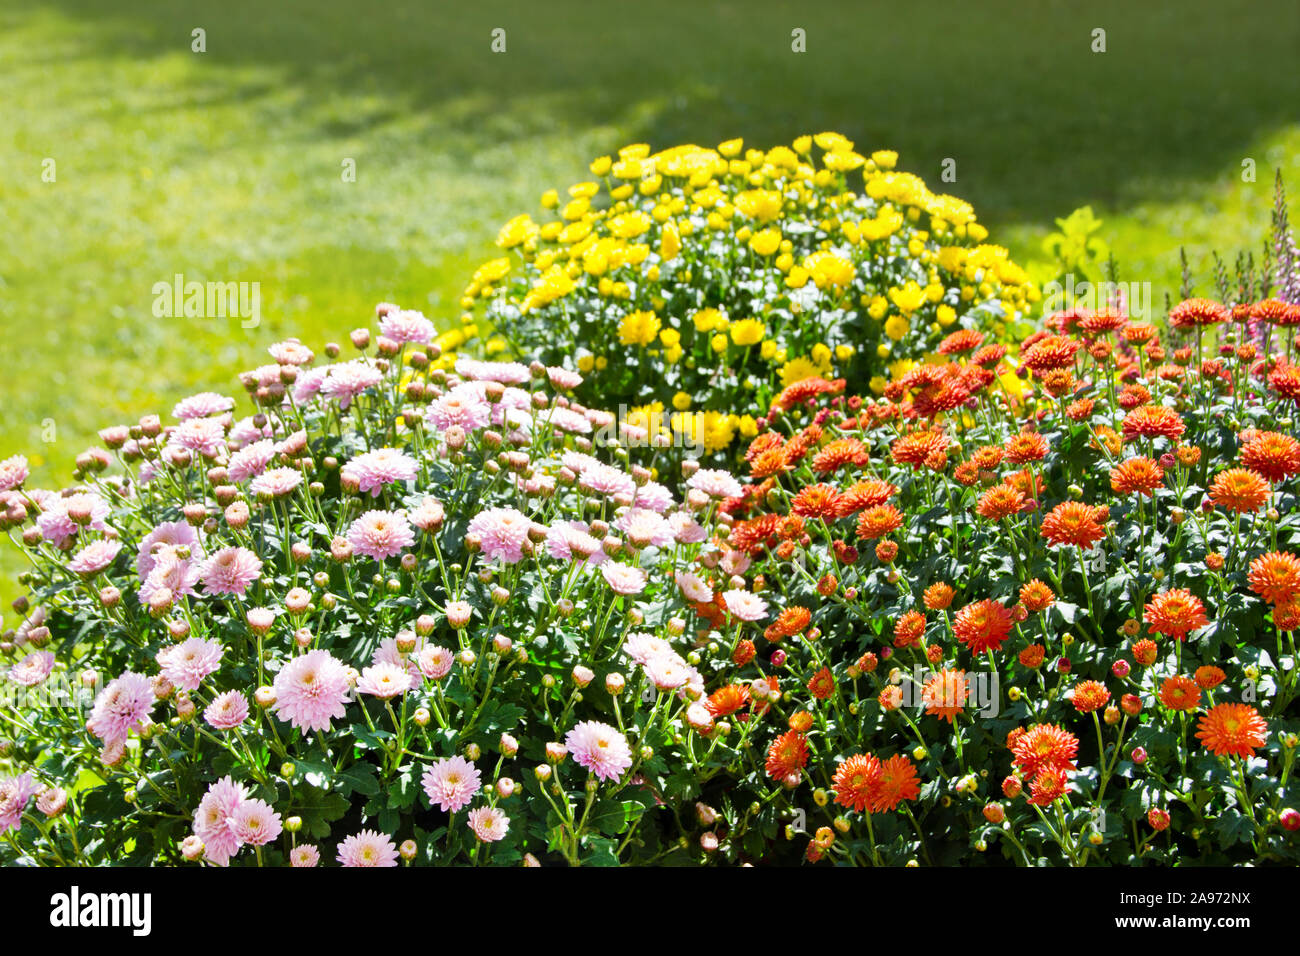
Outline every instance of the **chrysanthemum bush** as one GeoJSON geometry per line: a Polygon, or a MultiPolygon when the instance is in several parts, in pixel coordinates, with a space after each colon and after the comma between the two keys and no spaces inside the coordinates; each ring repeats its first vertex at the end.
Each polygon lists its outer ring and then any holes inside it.
{"type": "Polygon", "coordinates": [[[482,319],[497,335],[488,343],[549,362],[576,360],[587,378],[577,397],[614,409],[626,404],[651,425],[712,453],[754,434],[754,408],[767,405],[774,380],[786,385],[817,373],[885,383],[890,365],[930,353],[945,333],[961,328],[999,331],[1031,307],[1039,293],[1004,248],[985,243],[988,234],[967,202],[931,191],[920,177],[895,169],[897,154],[884,149],[863,157],[843,135],[824,133],[763,151],[733,139],[712,149],[684,145],[653,154],[641,143],[591,163],[592,180],[543,196],[544,222],[523,213],[502,226],[497,241],[506,254],[481,265],[464,293],[467,323],[482,319]]]}
{"type": "MultiPolygon", "coordinates": [[[[57,493],[30,487],[24,458],[0,462],[4,530],[31,560],[20,626],[4,633],[3,775],[0,779],[0,854],[10,863],[394,864],[559,862],[604,864],[704,855],[692,803],[709,774],[701,769],[740,754],[721,737],[689,729],[713,723],[700,702],[706,678],[686,660],[688,607],[679,586],[708,544],[718,501],[740,489],[728,474],[699,472],[683,500],[630,458],[654,459],[643,432],[569,399],[582,376],[562,368],[458,359],[452,371],[434,368],[433,326],[422,315],[383,305],[377,337],[357,329],[351,359],[329,344],[326,364],[296,340],[271,347],[274,362],[244,375],[253,413],[239,418],[234,399],[209,392],[180,401],[167,424],[156,417],[102,431],[103,444],[78,458],[78,486],[57,493]]],[[[745,594],[746,613],[762,614],[762,599],[745,594]]]]}
{"type": "MultiPolygon", "coordinates": [[[[881,400],[846,395],[844,382],[810,378],[781,392],[748,450],[749,485],[722,508],[733,520],[727,542],[775,614],[760,640],[736,631],[735,660],[758,660],[788,696],[777,708],[789,729],[768,722],[754,743],[767,751],[766,771],[790,789],[782,796],[810,860],[946,863],[972,859],[1023,864],[1293,862],[1300,858],[1300,795],[1292,778],[1298,737],[1295,629],[1300,626],[1300,564],[1295,507],[1300,444],[1295,435],[1300,368],[1290,362],[1300,307],[1279,298],[1225,304],[1195,297],[1172,308],[1166,333],[1115,310],[1057,312],[1019,347],[1023,391],[1003,389],[997,375],[1007,349],[970,330],[951,334],[939,347],[947,362],[920,366],[888,386],[881,400]]],[[[750,690],[742,681],[730,700],[741,708],[750,690]]]]}

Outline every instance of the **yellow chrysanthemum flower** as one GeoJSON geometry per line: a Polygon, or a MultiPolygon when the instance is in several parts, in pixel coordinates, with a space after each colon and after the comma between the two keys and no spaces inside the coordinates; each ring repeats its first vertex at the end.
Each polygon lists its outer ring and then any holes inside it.
{"type": "Polygon", "coordinates": [[[751,346],[762,341],[766,333],[765,325],[759,320],[750,318],[737,321],[730,327],[730,334],[733,342],[739,346],[751,346]]]}
{"type": "Polygon", "coordinates": [[[618,332],[621,344],[628,346],[634,345],[644,347],[652,343],[658,334],[661,326],[661,322],[655,313],[647,311],[636,311],[625,316],[620,323],[618,332]]]}

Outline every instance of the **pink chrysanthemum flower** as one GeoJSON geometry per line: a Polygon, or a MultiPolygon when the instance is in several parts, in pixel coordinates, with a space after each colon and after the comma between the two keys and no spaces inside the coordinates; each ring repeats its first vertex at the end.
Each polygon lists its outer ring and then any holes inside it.
{"type": "Polygon", "coordinates": [[[486,843],[497,842],[504,838],[508,830],[510,820],[500,809],[492,807],[481,807],[469,812],[467,823],[478,839],[486,843]]]}
{"type": "Polygon", "coordinates": [[[15,455],[0,461],[0,491],[9,491],[20,487],[29,476],[28,460],[22,455],[15,455]]]}
{"type": "Polygon", "coordinates": [[[611,561],[601,566],[601,574],[615,593],[628,596],[637,594],[644,590],[647,582],[644,572],[632,566],[611,561]]]}
{"type": "Polygon", "coordinates": [[[89,731],[108,745],[125,742],[130,731],[142,729],[155,700],[152,684],[148,677],[128,671],[109,683],[96,698],[87,726],[89,731]]]}
{"type": "Polygon", "coordinates": [[[192,418],[173,428],[168,437],[167,446],[168,450],[181,449],[196,453],[208,459],[214,459],[225,450],[226,426],[230,423],[223,418],[192,418]]]}
{"type": "Polygon", "coordinates": [[[343,717],[350,684],[348,670],[326,650],[313,650],[292,660],[281,669],[274,679],[273,684],[276,700],[274,711],[281,718],[301,730],[329,730],[332,719],[343,717]]]}
{"type": "Polygon", "coordinates": [[[379,328],[382,335],[400,344],[411,343],[428,344],[435,333],[435,326],[422,313],[412,310],[391,310],[380,319],[379,328]]]}
{"type": "Polygon", "coordinates": [[[766,616],[768,612],[768,607],[764,599],[750,592],[738,589],[725,591],[722,597],[729,613],[740,620],[749,622],[756,621],[766,616]]]}
{"type": "Polygon", "coordinates": [[[243,597],[249,586],[260,577],[263,562],[251,551],[242,547],[235,546],[222,549],[205,562],[201,574],[205,593],[209,595],[231,595],[243,597]]]}
{"type": "Polygon", "coordinates": [[[103,532],[109,530],[106,521],[112,511],[106,501],[92,493],[76,493],[66,497],[54,496],[38,501],[42,510],[36,519],[36,524],[43,536],[57,547],[63,547],[78,531],[81,526],[73,517],[83,518],[89,514],[89,521],[84,525],[91,530],[103,532]]]}
{"type": "Polygon", "coordinates": [[[398,853],[396,847],[390,838],[376,831],[363,830],[356,834],[348,837],[339,844],[337,850],[337,860],[344,868],[375,867],[396,867],[398,863],[398,853]]]}
{"type": "Polygon", "coordinates": [[[173,417],[182,422],[198,418],[203,418],[231,411],[234,407],[234,400],[228,397],[220,395],[214,392],[209,391],[193,395],[179,401],[172,410],[173,417]]]}
{"type": "Polygon", "coordinates": [[[417,652],[416,661],[420,671],[424,676],[435,681],[443,679],[451,670],[454,660],[454,656],[450,650],[444,647],[433,645],[428,645],[417,652]]]}
{"type": "Polygon", "coordinates": [[[633,661],[643,666],[655,656],[676,654],[671,644],[662,638],[651,634],[636,632],[627,636],[622,649],[633,661]]]}
{"type": "Polygon", "coordinates": [[[384,560],[397,555],[414,543],[414,533],[404,513],[372,510],[363,514],[350,525],[347,538],[356,553],[378,560],[384,560]]]}
{"type": "Polygon", "coordinates": [[[8,675],[10,680],[20,685],[30,687],[37,686],[45,681],[52,672],[56,661],[54,654],[46,651],[31,651],[10,668],[8,675]]]}
{"type": "Polygon", "coordinates": [[[112,564],[122,547],[121,541],[112,540],[101,540],[93,542],[82,549],[71,559],[67,568],[74,573],[85,576],[92,576],[102,571],[112,564]]]}
{"type": "Polygon", "coordinates": [[[439,809],[453,813],[462,809],[473,799],[481,784],[480,773],[473,763],[460,755],[443,758],[425,770],[422,779],[423,788],[431,804],[437,805],[439,809]]]}
{"type": "Polygon", "coordinates": [[[327,366],[325,375],[320,385],[320,393],[338,402],[340,409],[346,410],[354,399],[368,389],[379,385],[384,376],[366,361],[359,359],[327,366]]]}
{"type": "Polygon", "coordinates": [[[321,366],[307,369],[299,373],[293,387],[293,402],[300,406],[305,406],[317,397],[328,374],[330,366],[321,366]]]}
{"type": "Polygon", "coordinates": [[[240,691],[232,690],[218,695],[204,711],[204,718],[210,726],[218,730],[230,730],[239,727],[248,718],[249,706],[246,698],[240,691]]]}
{"type": "Polygon", "coordinates": [[[245,446],[231,456],[227,467],[228,477],[231,482],[240,483],[262,474],[276,455],[275,441],[269,439],[262,439],[245,446]]]}
{"type": "Polygon", "coordinates": [[[357,456],[345,464],[341,470],[342,479],[356,484],[360,492],[378,496],[385,485],[396,482],[414,480],[418,473],[418,466],[415,460],[403,452],[392,448],[380,448],[357,456]]]}
{"type": "Polygon", "coordinates": [[[698,490],[714,498],[726,498],[739,497],[742,493],[742,488],[740,484],[729,472],[718,469],[701,469],[689,478],[687,482],[688,487],[698,490]]]}
{"type": "Polygon", "coordinates": [[[737,550],[727,550],[723,555],[718,566],[729,576],[743,575],[749,568],[752,562],[750,558],[745,552],[737,550]]]}
{"type": "Polygon", "coordinates": [[[566,735],[565,743],[574,761],[603,781],[617,781],[632,764],[632,755],[625,737],[616,729],[606,724],[594,721],[585,721],[574,726],[566,735]]]}
{"type": "Polygon", "coordinates": [[[558,521],[548,528],[546,542],[547,553],[552,557],[561,560],[585,561],[592,565],[602,565],[609,558],[602,550],[600,540],[589,534],[586,525],[577,521],[566,522],[558,521]]]}
{"type": "Polygon", "coordinates": [[[570,409],[559,407],[553,407],[538,417],[542,420],[549,422],[553,429],[570,434],[590,434],[593,430],[590,421],[584,416],[570,409]]]}
{"type": "Polygon", "coordinates": [[[636,488],[633,503],[635,507],[648,509],[657,513],[662,514],[674,505],[675,499],[669,490],[659,482],[649,481],[636,488]]]}
{"type": "Polygon", "coordinates": [[[279,365],[305,366],[311,363],[315,357],[313,351],[295,338],[276,343],[268,347],[268,352],[279,365]]]}
{"type": "Polygon", "coordinates": [[[0,835],[11,829],[17,829],[21,824],[22,814],[28,802],[39,788],[29,773],[24,773],[18,776],[0,778],[0,835]]]}
{"type": "Polygon", "coordinates": [[[527,539],[531,523],[527,517],[513,508],[493,508],[481,512],[472,519],[467,530],[467,534],[476,536],[480,541],[482,553],[487,560],[499,560],[510,565],[523,559],[523,544],[527,539]]]}
{"type": "Polygon", "coordinates": [[[236,809],[231,818],[231,824],[236,836],[242,843],[254,846],[262,846],[276,839],[282,831],[281,816],[267,803],[259,799],[249,799],[242,802],[236,809]]]}
{"type": "Polygon", "coordinates": [[[710,603],[713,599],[713,591],[703,580],[693,573],[689,572],[676,572],[675,579],[684,597],[690,601],[703,604],[710,603]]]}
{"type": "Polygon", "coordinates": [[[424,497],[411,511],[409,517],[412,524],[426,532],[436,532],[443,524],[446,514],[444,506],[437,499],[430,497],[424,497]]]}
{"type": "Polygon", "coordinates": [[[412,688],[411,676],[404,667],[388,662],[382,662],[363,669],[357,684],[357,691],[383,699],[395,697],[405,693],[412,688]]]}
{"type": "Polygon", "coordinates": [[[673,543],[673,532],[668,520],[652,510],[634,507],[626,511],[614,523],[626,536],[629,543],[636,548],[652,547],[663,548],[673,543]]]}
{"type": "Polygon", "coordinates": [[[148,575],[141,584],[138,594],[140,603],[145,606],[149,604],[155,592],[165,588],[176,598],[195,594],[202,570],[200,561],[179,558],[180,548],[176,546],[157,545],[153,557],[153,565],[148,575]]]}
{"type": "Polygon", "coordinates": [[[477,360],[466,357],[459,357],[455,366],[456,373],[466,379],[478,381],[492,381],[510,385],[516,385],[528,382],[532,376],[528,368],[520,363],[508,362],[494,362],[477,360]]]}
{"type": "Polygon", "coordinates": [[[668,520],[676,541],[683,544],[692,544],[704,542],[707,537],[707,530],[692,518],[690,514],[685,512],[675,512],[668,520]]]}
{"type": "Polygon", "coordinates": [[[218,669],[225,649],[216,641],[192,636],[179,644],[165,648],[156,655],[163,677],[176,687],[189,691],[197,690],[204,678],[218,669]]]}
{"type": "Polygon", "coordinates": [[[232,451],[243,448],[253,442],[271,438],[275,430],[270,420],[259,426],[255,416],[246,416],[233,424],[227,437],[227,445],[232,451]]]}
{"type": "MultiPolygon", "coordinates": [[[[409,690],[419,686],[422,680],[422,674],[417,664],[419,652],[423,650],[425,643],[424,638],[415,635],[409,629],[399,632],[399,636],[414,636],[417,643],[412,654],[404,655],[397,648],[397,636],[383,639],[372,654],[371,665],[390,664],[407,673],[409,680],[409,690]]],[[[357,689],[361,689],[360,683],[357,689]]]]}
{"type": "Polygon", "coordinates": [[[298,868],[310,868],[318,866],[320,857],[318,848],[310,844],[300,844],[291,851],[289,856],[291,867],[298,868]]]}
{"type": "Polygon", "coordinates": [[[191,559],[204,557],[197,531],[185,521],[181,521],[164,522],[157,525],[142,539],[137,552],[136,570],[142,582],[147,578],[155,563],[155,545],[185,546],[191,551],[191,559]]]}
{"type": "Polygon", "coordinates": [[[616,468],[597,462],[582,471],[579,477],[579,487],[592,493],[610,497],[621,494],[634,495],[637,489],[636,483],[632,477],[616,468]]]}
{"type": "Polygon", "coordinates": [[[690,679],[687,663],[676,653],[652,655],[643,667],[646,676],[658,690],[675,690],[686,685],[690,679]]]}
{"type": "Polygon", "coordinates": [[[274,499],[285,497],[289,495],[301,485],[303,478],[301,473],[296,469],[288,467],[281,467],[267,470],[250,481],[250,491],[257,496],[264,496],[274,499]]]}
{"type": "Polygon", "coordinates": [[[214,865],[225,866],[242,845],[233,823],[234,816],[247,797],[247,791],[228,775],[212,783],[193,814],[193,833],[203,842],[205,858],[214,865]]]}
{"type": "Polygon", "coordinates": [[[558,367],[547,367],[547,375],[552,386],[559,390],[570,390],[578,388],[584,380],[582,375],[577,372],[558,367]]]}
{"type": "Polygon", "coordinates": [[[431,401],[426,412],[426,418],[436,431],[443,432],[454,426],[458,426],[468,433],[486,426],[491,419],[491,406],[482,393],[482,389],[466,385],[459,385],[431,401]]]}

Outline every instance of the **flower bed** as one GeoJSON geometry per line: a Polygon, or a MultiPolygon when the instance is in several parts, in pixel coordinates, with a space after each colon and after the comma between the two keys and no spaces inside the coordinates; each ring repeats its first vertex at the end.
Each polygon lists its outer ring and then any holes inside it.
{"type": "Polygon", "coordinates": [[[214,392],[183,399],[170,416],[107,429],[77,461],[77,486],[60,492],[31,488],[21,456],[0,460],[0,526],[31,560],[19,627],[2,635],[0,859],[7,863],[268,865],[786,863],[1017,865],[1295,863],[1300,816],[1292,774],[1300,732],[1294,631],[1300,624],[1296,499],[1300,365],[1293,364],[1298,261],[1282,216],[1277,223],[1277,298],[1248,273],[1232,305],[1192,297],[1173,307],[1164,326],[1129,319],[1120,308],[1057,312],[1020,343],[1013,373],[1006,344],[963,326],[934,343],[935,361],[901,366],[895,379],[854,395],[844,379],[803,375],[751,407],[755,428],[738,473],[673,459],[645,425],[580,402],[585,375],[559,365],[445,357],[425,316],[381,304],[377,329],[352,332],[353,358],[327,344],[325,364],[296,339],[271,347],[272,362],[242,375],[251,414],[214,392]]]}
{"type": "Polygon", "coordinates": [[[772,387],[835,371],[882,388],[892,369],[931,352],[945,333],[962,327],[999,332],[1036,301],[1039,293],[1003,248],[990,244],[969,203],[932,192],[918,176],[895,170],[897,155],[887,149],[860,156],[850,140],[825,132],[762,152],[733,139],[711,150],[687,145],[651,154],[646,145],[633,145],[591,163],[592,180],[543,196],[544,223],[522,213],[501,227],[497,243],[507,254],[480,266],[464,293],[467,321],[479,314],[498,335],[496,345],[549,362],[574,361],[587,377],[578,398],[614,409],[626,404],[644,424],[673,437],[676,446],[712,454],[754,434],[754,408],[768,404],[772,387]]]}

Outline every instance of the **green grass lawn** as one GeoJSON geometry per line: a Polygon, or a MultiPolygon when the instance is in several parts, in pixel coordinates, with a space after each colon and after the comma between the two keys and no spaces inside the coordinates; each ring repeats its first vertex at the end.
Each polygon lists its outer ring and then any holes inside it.
{"type": "MultiPolygon", "coordinates": [[[[1068,3],[1061,0],[847,2],[600,5],[571,2],[451,4],[229,1],[207,9],[173,0],[0,0],[0,457],[23,450],[47,484],[68,479],[70,461],[104,424],[129,421],[201,388],[230,389],[236,371],[266,361],[265,346],[289,334],[315,345],[367,320],[376,301],[395,300],[447,321],[471,264],[489,252],[499,221],[534,203],[542,190],[583,179],[589,159],[629,142],[710,144],[738,135],[761,147],[824,129],[838,129],[867,150],[889,146],[937,188],[942,159],[957,160],[957,182],[942,187],[972,201],[998,241],[1031,260],[1054,218],[1091,202],[1128,280],[1151,281],[1157,293],[1176,282],[1179,244],[1200,264],[1214,247],[1229,253],[1260,241],[1268,222],[1273,167],[1282,167],[1300,194],[1300,74],[1293,67],[1300,27],[1293,0],[1068,3]],[[249,330],[235,320],[154,318],[152,286],[178,273],[187,279],[260,282],[263,322],[249,330]],[[1107,30],[1107,53],[1091,53],[1091,30],[1107,30]],[[1258,182],[1240,182],[1241,160],[1258,162],[1258,182]],[[506,29],[507,52],[490,52],[491,30],[506,29]],[[806,30],[808,53],[790,52],[794,28],[806,30]],[[206,53],[190,51],[194,29],[206,30],[206,53]],[[343,160],[356,161],[356,183],[342,182],[343,160]],[[41,180],[45,159],[54,159],[56,182],[41,180]]],[[[11,597],[14,561],[6,554],[0,591],[11,597]]]]}

